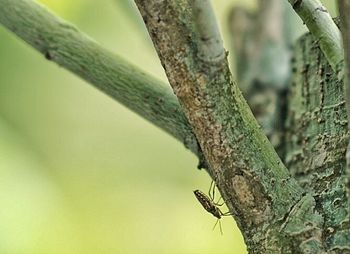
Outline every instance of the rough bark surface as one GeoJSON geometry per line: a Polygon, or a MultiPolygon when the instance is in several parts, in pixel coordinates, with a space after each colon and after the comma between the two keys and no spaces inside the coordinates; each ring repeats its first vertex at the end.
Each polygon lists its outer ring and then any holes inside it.
{"type": "Polygon", "coordinates": [[[343,83],[337,77],[321,51],[315,38],[310,35],[305,35],[296,44],[293,65],[293,72],[288,102],[288,110],[286,128],[286,164],[292,174],[307,191],[311,192],[316,201],[316,210],[324,217],[322,238],[328,253],[350,253],[350,244],[349,203],[345,187],[345,155],[349,138],[347,116],[343,91],[343,83]]]}

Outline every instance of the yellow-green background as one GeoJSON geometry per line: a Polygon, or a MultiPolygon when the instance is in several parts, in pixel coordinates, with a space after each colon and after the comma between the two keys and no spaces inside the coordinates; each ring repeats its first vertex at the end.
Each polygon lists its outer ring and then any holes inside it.
{"type": "MultiPolygon", "coordinates": [[[[178,142],[169,136],[77,77],[47,60],[12,34],[0,26],[0,254],[35,254],[48,253],[52,254],[167,253],[246,253],[242,237],[231,218],[222,219],[224,235],[220,235],[219,229],[211,231],[216,219],[205,212],[195,198],[192,191],[198,188],[206,192],[211,182],[205,172],[196,169],[197,159],[178,142]]],[[[131,0],[41,0],[55,13],[76,25],[107,48],[161,79],[166,80],[161,66],[139,16],[131,0]]],[[[225,20],[229,6],[240,1],[212,0],[227,44],[225,20]]],[[[253,1],[240,0],[241,3],[252,5],[253,1]]]]}

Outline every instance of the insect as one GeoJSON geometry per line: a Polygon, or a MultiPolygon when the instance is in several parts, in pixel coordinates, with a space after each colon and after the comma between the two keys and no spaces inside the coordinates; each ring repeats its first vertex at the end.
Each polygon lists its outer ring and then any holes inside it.
{"type": "Polygon", "coordinates": [[[219,206],[221,206],[225,203],[218,204],[221,199],[221,196],[220,198],[216,203],[215,200],[215,185],[213,180],[212,182],[209,191],[209,196],[208,196],[201,191],[199,190],[195,190],[194,193],[197,199],[201,204],[206,211],[210,213],[215,217],[217,218],[217,220],[213,228],[213,231],[219,221],[220,230],[221,234],[223,234],[220,220],[222,216],[228,216],[233,215],[229,212],[224,213],[220,210],[219,206]]]}

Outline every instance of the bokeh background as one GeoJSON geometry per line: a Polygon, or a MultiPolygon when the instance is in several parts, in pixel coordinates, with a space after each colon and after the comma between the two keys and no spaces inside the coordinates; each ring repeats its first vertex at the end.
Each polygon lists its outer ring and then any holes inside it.
{"type": "MultiPolygon", "coordinates": [[[[218,229],[211,231],[216,219],[204,211],[191,192],[195,189],[208,190],[211,181],[206,173],[196,169],[197,159],[177,141],[74,75],[52,63],[0,26],[0,254],[32,254],[49,253],[53,254],[166,253],[246,253],[243,239],[232,218],[223,218],[222,223],[224,235],[218,229]]],[[[40,0],[43,4],[60,16],[69,21],[107,48],[162,80],[166,80],[164,73],[132,0],[40,0]]],[[[229,8],[238,2],[254,8],[254,0],[212,0],[226,42],[229,37],[225,26],[229,8]]]]}

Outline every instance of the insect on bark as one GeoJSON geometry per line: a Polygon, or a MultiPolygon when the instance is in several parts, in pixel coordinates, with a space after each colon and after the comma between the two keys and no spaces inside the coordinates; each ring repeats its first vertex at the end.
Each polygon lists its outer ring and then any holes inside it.
{"type": "Polygon", "coordinates": [[[232,214],[229,212],[224,213],[220,210],[219,206],[221,206],[225,203],[218,204],[221,199],[221,196],[220,198],[216,203],[214,198],[215,194],[215,185],[213,180],[212,182],[209,191],[209,196],[208,196],[201,191],[199,190],[195,190],[194,193],[197,199],[206,211],[210,213],[215,217],[217,218],[217,220],[213,228],[213,231],[219,221],[219,225],[221,234],[223,234],[220,219],[224,216],[229,216],[232,214]]]}

